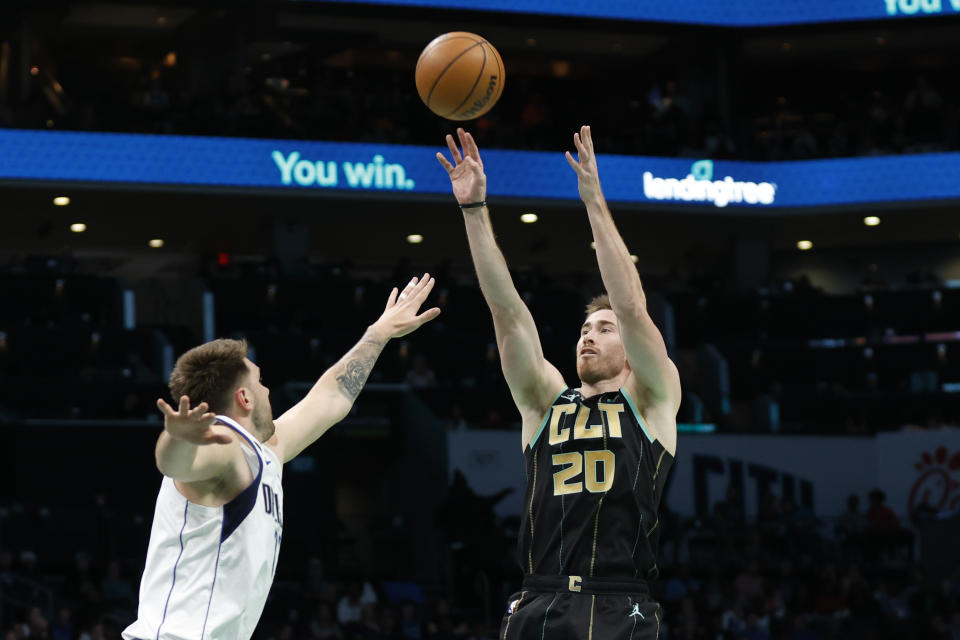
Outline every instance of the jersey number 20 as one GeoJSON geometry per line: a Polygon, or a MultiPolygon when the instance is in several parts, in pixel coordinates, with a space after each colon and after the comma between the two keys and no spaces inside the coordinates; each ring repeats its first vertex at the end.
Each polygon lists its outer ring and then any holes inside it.
{"type": "Polygon", "coordinates": [[[608,450],[592,450],[581,453],[577,452],[552,455],[553,467],[563,466],[553,474],[554,496],[581,493],[585,486],[587,491],[594,493],[600,493],[608,491],[613,484],[615,469],[615,454],[608,450]],[[583,481],[578,479],[583,473],[583,481]]]}

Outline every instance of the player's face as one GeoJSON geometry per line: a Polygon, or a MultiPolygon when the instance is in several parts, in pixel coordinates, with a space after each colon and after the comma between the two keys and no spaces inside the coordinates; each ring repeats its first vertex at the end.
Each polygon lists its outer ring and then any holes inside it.
{"type": "Polygon", "coordinates": [[[604,309],[592,313],[582,325],[580,338],[577,344],[577,371],[582,382],[591,384],[618,376],[627,364],[616,316],[612,310],[604,309]]]}
{"type": "Polygon", "coordinates": [[[248,384],[254,394],[254,408],[252,418],[257,435],[262,442],[269,440],[274,435],[275,429],[269,397],[270,390],[263,384],[260,367],[247,360],[250,373],[248,384]]]}

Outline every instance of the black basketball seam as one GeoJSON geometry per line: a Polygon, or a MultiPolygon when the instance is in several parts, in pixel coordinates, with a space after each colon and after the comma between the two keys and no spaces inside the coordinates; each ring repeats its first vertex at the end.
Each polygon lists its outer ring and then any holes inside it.
{"type": "Polygon", "coordinates": [[[482,42],[482,40],[477,40],[468,36],[464,35],[460,35],[456,36],[452,36],[444,39],[437,43],[432,46],[429,46],[423,50],[418,58],[418,67],[419,65],[419,61],[433,49],[437,47],[446,42],[458,39],[466,39],[476,43],[482,42]]]}
{"type": "MultiPolygon", "coordinates": [[[[432,94],[440,80],[454,63],[461,57],[476,46],[483,44],[483,41],[474,41],[474,44],[465,49],[452,60],[447,65],[436,78],[428,94],[426,102],[429,107],[432,95],[432,94]]],[[[470,38],[465,38],[471,40],[470,38]]]]}
{"type": "MultiPolygon", "coordinates": [[[[482,47],[483,56],[483,63],[473,85],[462,102],[453,110],[448,115],[453,115],[463,108],[473,94],[478,84],[481,77],[483,77],[487,59],[486,47],[482,47]]],[[[480,42],[481,46],[486,42],[480,42]]]]}

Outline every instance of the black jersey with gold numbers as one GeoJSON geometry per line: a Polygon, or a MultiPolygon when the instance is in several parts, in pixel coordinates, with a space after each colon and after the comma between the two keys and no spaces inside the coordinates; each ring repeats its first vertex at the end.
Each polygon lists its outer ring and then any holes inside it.
{"type": "Polygon", "coordinates": [[[566,388],[554,401],[530,444],[524,449],[527,483],[519,542],[520,564],[525,574],[574,576],[605,578],[655,579],[658,573],[656,562],[660,528],[657,514],[666,478],[674,457],[650,433],[625,389],[584,398],[579,391],[566,388]]]}

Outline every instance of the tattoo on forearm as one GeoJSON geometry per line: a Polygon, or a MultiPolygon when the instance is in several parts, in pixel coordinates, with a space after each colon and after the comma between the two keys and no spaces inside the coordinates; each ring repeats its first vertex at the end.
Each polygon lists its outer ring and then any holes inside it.
{"type": "Polygon", "coordinates": [[[346,355],[344,359],[343,371],[336,378],[342,393],[351,401],[355,400],[363,387],[381,351],[385,347],[385,342],[376,338],[371,331],[364,335],[359,344],[346,355]]]}
{"type": "Polygon", "coordinates": [[[362,389],[376,360],[376,357],[365,356],[358,356],[348,361],[345,365],[345,371],[337,377],[340,389],[350,400],[355,400],[362,389]]]}

